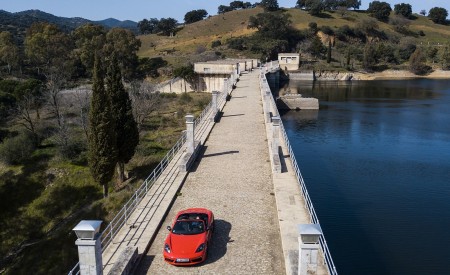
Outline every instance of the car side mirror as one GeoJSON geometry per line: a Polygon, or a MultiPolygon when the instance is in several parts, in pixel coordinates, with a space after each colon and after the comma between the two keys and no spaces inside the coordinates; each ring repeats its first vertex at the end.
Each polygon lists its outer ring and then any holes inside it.
{"type": "Polygon", "coordinates": [[[167,226],[167,230],[171,231],[171,226],[167,226]]]}

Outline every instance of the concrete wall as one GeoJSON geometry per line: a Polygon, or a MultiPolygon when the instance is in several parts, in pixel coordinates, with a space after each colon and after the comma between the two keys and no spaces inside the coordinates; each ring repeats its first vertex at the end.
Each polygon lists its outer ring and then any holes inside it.
{"type": "Polygon", "coordinates": [[[278,59],[281,70],[294,71],[299,69],[300,59],[300,54],[296,53],[279,53],[278,55],[278,59]]]}
{"type": "Polygon", "coordinates": [[[181,78],[177,78],[162,83],[156,87],[156,90],[162,93],[174,93],[179,94],[187,92],[191,92],[195,90],[193,86],[181,78]]]}
{"type": "Polygon", "coordinates": [[[299,110],[312,110],[319,109],[319,102],[317,98],[304,98],[300,95],[288,95],[280,97],[277,101],[277,105],[278,109],[299,110]]]}
{"type": "Polygon", "coordinates": [[[315,80],[315,75],[313,71],[309,71],[311,72],[301,72],[289,73],[289,79],[292,80],[315,80]]]}
{"type": "Polygon", "coordinates": [[[236,69],[236,63],[222,63],[204,62],[202,63],[195,63],[194,66],[194,71],[199,74],[203,74],[207,75],[212,74],[229,74],[231,75],[236,69]]]}
{"type": "Polygon", "coordinates": [[[200,75],[199,74],[197,82],[198,81],[197,85],[199,93],[200,92],[205,92],[220,91],[224,88],[225,79],[228,79],[231,75],[219,74],[215,75],[200,75]]]}

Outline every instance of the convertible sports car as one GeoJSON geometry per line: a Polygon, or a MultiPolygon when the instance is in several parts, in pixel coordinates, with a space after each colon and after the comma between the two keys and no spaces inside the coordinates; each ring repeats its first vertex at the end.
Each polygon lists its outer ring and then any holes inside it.
{"type": "Polygon", "coordinates": [[[166,262],[173,265],[193,265],[203,262],[206,258],[208,246],[211,239],[214,228],[214,215],[210,210],[203,208],[191,208],[178,212],[172,225],[167,227],[170,232],[165,241],[163,255],[166,262]]]}

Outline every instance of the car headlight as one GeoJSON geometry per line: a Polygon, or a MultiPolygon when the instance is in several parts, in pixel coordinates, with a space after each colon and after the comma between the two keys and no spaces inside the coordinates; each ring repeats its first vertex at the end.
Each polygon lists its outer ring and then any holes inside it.
{"type": "Polygon", "coordinates": [[[205,247],[205,243],[203,243],[197,248],[196,253],[203,251],[205,247]]]}
{"type": "Polygon", "coordinates": [[[164,249],[167,253],[171,253],[170,246],[166,243],[164,247],[164,249]]]}

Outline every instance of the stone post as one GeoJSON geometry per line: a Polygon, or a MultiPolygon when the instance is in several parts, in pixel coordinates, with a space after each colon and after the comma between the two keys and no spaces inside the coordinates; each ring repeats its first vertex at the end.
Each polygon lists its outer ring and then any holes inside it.
{"type": "Polygon", "coordinates": [[[186,144],[187,149],[186,147],[188,153],[194,153],[195,146],[194,143],[194,116],[192,115],[187,115],[185,116],[186,122],[186,133],[187,137],[186,144]]]}
{"type": "Polygon", "coordinates": [[[273,125],[272,129],[273,133],[272,132],[273,143],[272,141],[273,146],[272,151],[273,149],[273,154],[278,154],[279,140],[280,124],[280,120],[281,120],[279,116],[275,116],[273,117],[272,118],[272,125],[273,125]]]}
{"type": "Polygon", "coordinates": [[[218,96],[219,92],[217,91],[212,91],[212,107],[211,105],[212,111],[212,115],[211,120],[212,122],[216,121],[217,116],[219,111],[218,100],[218,96]]]}
{"type": "Polygon", "coordinates": [[[78,238],[75,243],[78,247],[79,262],[80,272],[81,275],[102,275],[103,273],[102,257],[101,240],[99,232],[100,226],[103,221],[89,220],[82,220],[73,230],[76,234],[78,238]]]}
{"type": "MultiPolygon", "coordinates": [[[[229,79],[227,78],[225,79],[224,80],[224,87],[223,91],[226,93],[228,93],[229,87],[229,79]]],[[[231,75],[230,78],[231,80],[231,75]]]]}
{"type": "Polygon", "coordinates": [[[298,231],[300,236],[298,237],[299,247],[298,275],[312,275],[317,274],[317,268],[319,256],[319,250],[320,246],[319,243],[322,232],[321,228],[319,224],[298,224],[298,231]]]}

